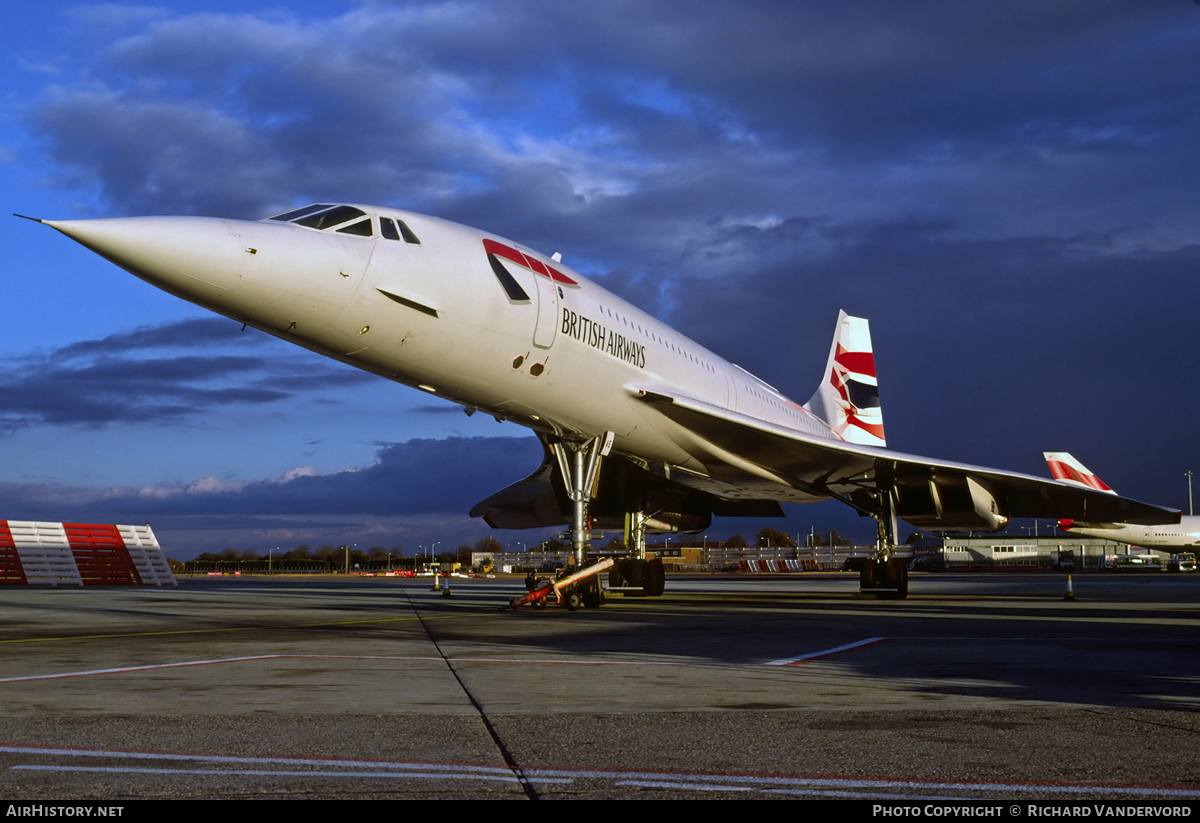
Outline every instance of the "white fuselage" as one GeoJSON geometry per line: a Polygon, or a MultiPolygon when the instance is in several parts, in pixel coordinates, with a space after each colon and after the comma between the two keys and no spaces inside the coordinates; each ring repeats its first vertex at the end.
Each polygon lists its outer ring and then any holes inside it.
{"type": "Polygon", "coordinates": [[[1200,546],[1200,516],[1183,516],[1180,523],[1172,525],[1147,526],[1124,523],[1077,525],[1073,522],[1068,525],[1059,524],[1064,531],[1072,534],[1105,539],[1134,546],[1172,551],[1177,550],[1194,549],[1200,546]]]}
{"type": "MultiPolygon", "coordinates": [[[[281,222],[179,217],[46,222],[117,264],[172,294],[349,364],[543,432],[584,438],[614,432],[613,450],[676,472],[719,494],[722,483],[710,477],[690,434],[636,400],[637,391],[662,387],[807,435],[838,440],[829,426],[773,388],[551,258],[494,235],[436,218],[384,208],[360,206],[377,227],[371,236],[357,236],[281,222]],[[490,267],[485,240],[556,274],[554,278],[502,259],[528,300],[512,300],[490,267]],[[380,237],[379,216],[403,220],[420,243],[380,237]]],[[[817,498],[787,486],[763,481],[754,494],[783,501],[806,502],[817,498]]]]}

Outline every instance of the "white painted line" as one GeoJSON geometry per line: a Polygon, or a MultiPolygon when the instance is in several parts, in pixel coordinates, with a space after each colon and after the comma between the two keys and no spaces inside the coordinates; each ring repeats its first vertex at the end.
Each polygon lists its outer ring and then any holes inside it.
{"type": "MultiPolygon", "coordinates": [[[[800,791],[810,787],[824,789],[884,789],[972,791],[1006,791],[1061,794],[1111,793],[1121,795],[1175,797],[1200,797],[1200,788],[1171,785],[1117,785],[1097,783],[1002,782],[940,781],[899,778],[857,778],[813,775],[807,777],[723,774],[700,774],[637,772],[620,772],[526,769],[525,775],[542,779],[552,776],[569,776],[577,779],[592,778],[617,778],[619,785],[634,785],[639,781],[662,783],[671,787],[700,789],[711,787],[732,791],[764,791],[776,786],[775,791],[800,791]]],[[[882,795],[855,794],[864,797],[882,795]]]]}
{"type": "Polygon", "coordinates": [[[28,681],[40,681],[92,676],[121,674],[166,669],[207,665],[292,659],[328,660],[332,659],[401,662],[429,662],[443,665],[448,661],[452,663],[477,663],[518,665],[522,666],[535,665],[626,666],[749,668],[765,665],[760,663],[726,663],[702,662],[569,659],[479,658],[446,658],[423,656],[310,655],[296,654],[269,654],[252,656],[177,662],[158,664],[0,678],[0,684],[28,681]]]}
{"type": "Polygon", "coordinates": [[[971,798],[917,794],[902,794],[865,791],[858,792],[833,790],[797,788],[777,789],[749,786],[706,785],[690,783],[674,783],[663,781],[622,781],[616,785],[650,788],[664,788],[700,791],[756,792],[764,794],[798,795],[847,799],[865,799],[961,801],[977,799],[971,798]]]}
{"type": "Polygon", "coordinates": [[[487,766],[483,765],[362,760],[346,758],[305,758],[210,755],[181,753],[77,749],[8,745],[0,747],[0,753],[19,754],[37,754],[72,757],[100,757],[121,759],[168,760],[214,763],[261,764],[280,764],[292,766],[322,766],[400,769],[436,769],[447,771],[511,774],[511,769],[504,766],[487,766]]]}
{"type": "MultiPolygon", "coordinates": [[[[756,792],[772,794],[800,794],[836,797],[907,799],[939,799],[923,792],[954,791],[961,795],[945,799],[962,799],[962,792],[1012,792],[1061,795],[1102,794],[1135,797],[1200,798],[1200,787],[1172,785],[1117,785],[1101,783],[999,782],[928,780],[898,777],[852,777],[836,775],[774,775],[549,769],[524,769],[524,774],[535,784],[565,784],[584,779],[613,781],[618,785],[720,792],[756,792]]],[[[65,757],[110,758],[114,760],[170,760],[213,764],[215,768],[152,768],[129,766],[70,766],[59,764],[19,764],[13,770],[168,775],[207,775],[352,778],[356,777],[480,780],[510,783],[521,783],[509,768],[483,765],[315,758],[259,757],[157,752],[85,750],[7,745],[0,747],[0,753],[65,757]],[[250,766],[282,766],[286,768],[219,768],[231,764],[250,766]]]]}
{"type": "Polygon", "coordinates": [[[0,683],[57,679],[110,674],[114,674],[170,668],[206,665],[221,663],[274,659],[281,655],[262,655],[236,658],[193,661],[139,666],[70,672],[42,675],[35,675],[5,678],[0,678],[0,683]]]}
{"type": "MultiPolygon", "coordinates": [[[[364,778],[480,780],[521,784],[521,780],[512,775],[470,774],[451,772],[390,772],[365,770],[345,771],[315,771],[311,770],[297,771],[240,769],[158,769],[127,767],[93,767],[50,765],[14,765],[12,770],[67,772],[170,775],[209,775],[289,777],[364,778]]],[[[571,779],[541,779],[538,783],[572,783],[571,779]]]]}
{"type": "Polygon", "coordinates": [[[134,672],[209,665],[284,659],[339,659],[380,660],[404,662],[422,661],[444,663],[441,657],[395,657],[379,656],[270,654],[264,655],[167,663],[128,667],[124,667],[5,678],[0,678],[0,684],[13,682],[49,680],[91,676],[129,673],[134,672]]]}
{"type": "Polygon", "coordinates": [[[772,661],[764,665],[773,666],[785,666],[797,664],[877,643],[888,639],[884,637],[872,637],[852,643],[820,651],[772,661]]]}

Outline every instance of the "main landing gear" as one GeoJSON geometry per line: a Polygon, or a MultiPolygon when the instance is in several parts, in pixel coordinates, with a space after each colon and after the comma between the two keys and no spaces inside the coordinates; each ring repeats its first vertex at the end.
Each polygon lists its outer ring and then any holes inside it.
{"type": "Polygon", "coordinates": [[[645,537],[645,526],[646,516],[644,512],[628,512],[625,517],[625,542],[630,556],[616,563],[609,572],[609,591],[621,593],[626,596],[661,596],[665,588],[665,574],[661,558],[646,560],[645,537]]]}
{"type": "Polygon", "coordinates": [[[873,514],[877,522],[877,540],[876,557],[865,560],[860,571],[860,594],[883,599],[906,599],[908,592],[908,566],[905,558],[895,556],[895,537],[897,526],[891,488],[881,488],[876,493],[878,508],[873,514]]]}

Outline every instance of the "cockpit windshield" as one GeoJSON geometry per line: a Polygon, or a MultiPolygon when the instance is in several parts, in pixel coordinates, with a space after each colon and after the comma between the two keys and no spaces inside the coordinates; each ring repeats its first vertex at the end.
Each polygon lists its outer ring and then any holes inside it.
{"type": "Polygon", "coordinates": [[[265,219],[273,221],[287,222],[306,215],[332,208],[334,204],[313,204],[270,217],[265,219]]]}
{"type": "MultiPolygon", "coordinates": [[[[332,230],[338,233],[364,237],[374,237],[374,219],[361,209],[349,205],[327,204],[313,204],[266,218],[266,221],[288,222],[319,231],[332,230]]],[[[379,231],[385,239],[396,241],[402,240],[408,245],[420,245],[421,241],[405,222],[398,217],[378,216],[379,231]]]]}
{"type": "Polygon", "coordinates": [[[367,216],[364,211],[352,206],[328,204],[314,204],[267,218],[271,221],[290,222],[310,228],[322,230],[343,224],[355,219],[367,216]]]}
{"type": "Polygon", "coordinates": [[[333,227],[357,218],[365,216],[365,212],[352,206],[337,206],[333,208],[293,220],[296,224],[320,230],[333,227]]]}

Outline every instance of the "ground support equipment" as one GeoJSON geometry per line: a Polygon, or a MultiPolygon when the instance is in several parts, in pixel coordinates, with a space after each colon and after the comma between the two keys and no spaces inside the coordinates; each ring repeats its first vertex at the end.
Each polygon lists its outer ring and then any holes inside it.
{"type": "Polygon", "coordinates": [[[603,602],[603,594],[600,587],[599,573],[613,566],[614,561],[608,557],[578,571],[558,579],[544,577],[533,580],[527,593],[510,601],[506,609],[515,610],[524,605],[539,608],[549,605],[561,605],[573,611],[583,606],[593,607],[598,606],[603,602]]]}

